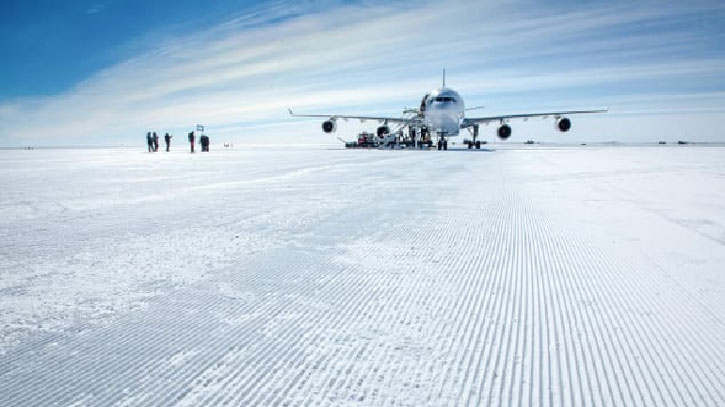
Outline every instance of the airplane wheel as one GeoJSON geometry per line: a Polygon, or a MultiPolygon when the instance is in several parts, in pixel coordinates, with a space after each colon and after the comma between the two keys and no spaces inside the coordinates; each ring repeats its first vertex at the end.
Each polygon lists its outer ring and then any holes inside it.
{"type": "Polygon", "coordinates": [[[445,141],[443,141],[443,150],[447,150],[447,140],[445,141]]]}
{"type": "Polygon", "coordinates": [[[472,143],[468,143],[468,148],[469,150],[472,149],[473,145],[472,143]]]}
{"type": "Polygon", "coordinates": [[[442,148],[442,142],[439,140],[437,144],[437,150],[439,150],[439,152],[442,148]]]}
{"type": "Polygon", "coordinates": [[[481,144],[480,141],[476,141],[475,149],[476,147],[476,149],[480,149],[481,148],[481,144]]]}

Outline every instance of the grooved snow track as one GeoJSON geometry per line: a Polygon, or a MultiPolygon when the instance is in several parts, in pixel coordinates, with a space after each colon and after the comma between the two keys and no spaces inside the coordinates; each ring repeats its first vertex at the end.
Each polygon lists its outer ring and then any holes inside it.
{"type": "MultiPolygon", "coordinates": [[[[53,330],[38,330],[0,357],[0,405],[186,405],[563,406],[725,406],[724,252],[712,231],[725,224],[722,212],[708,214],[708,222],[695,223],[682,217],[683,209],[702,210],[694,202],[681,202],[666,212],[671,184],[650,185],[645,197],[640,192],[641,182],[653,174],[690,172],[690,179],[700,179],[703,162],[710,162],[708,190],[725,191],[724,149],[660,150],[661,157],[639,149],[608,150],[459,152],[300,151],[296,152],[255,151],[205,156],[213,181],[201,186],[177,182],[153,191],[157,209],[182,199],[184,204],[156,214],[140,211],[136,192],[123,193],[111,208],[94,214],[97,224],[79,231],[84,245],[70,270],[61,256],[74,247],[52,246],[53,236],[63,228],[64,217],[40,198],[31,217],[2,221],[18,234],[1,251],[4,335],[16,320],[34,318],[22,308],[25,290],[38,290],[34,270],[50,270],[41,279],[66,283],[70,273],[80,280],[98,264],[93,251],[106,244],[104,231],[122,226],[129,234],[117,237],[119,247],[136,247],[135,235],[170,242],[178,259],[138,256],[125,261],[130,270],[166,269],[184,276],[168,280],[165,274],[134,274],[122,287],[132,292],[127,307],[114,308],[114,290],[93,287],[111,299],[91,299],[118,312],[104,322],[82,308],[76,322],[64,324],[62,309],[35,317],[38,324],[58,321],[53,330]],[[191,232],[182,214],[202,209],[214,213],[191,232]],[[10,250],[17,245],[25,257],[39,250],[33,244],[49,245],[49,254],[33,262],[10,250]],[[205,255],[201,263],[184,238],[189,237],[205,255]],[[165,235],[148,227],[149,223],[166,225],[165,235]],[[33,237],[42,225],[49,237],[33,237]],[[53,223],[35,223],[37,218],[52,217],[53,223]]],[[[106,174],[120,163],[108,157],[90,162],[106,174]]],[[[198,166],[186,156],[160,156],[175,166],[198,166]]],[[[8,199],[1,207],[27,215],[19,201],[8,199]]],[[[149,166],[148,156],[128,152],[123,157],[149,166]]],[[[19,181],[7,196],[23,197],[19,181]]],[[[67,219],[84,219],[85,213],[71,210],[67,219]]],[[[81,192],[60,190],[51,200],[81,192]]],[[[57,302],[63,297],[46,288],[57,302]]]]}

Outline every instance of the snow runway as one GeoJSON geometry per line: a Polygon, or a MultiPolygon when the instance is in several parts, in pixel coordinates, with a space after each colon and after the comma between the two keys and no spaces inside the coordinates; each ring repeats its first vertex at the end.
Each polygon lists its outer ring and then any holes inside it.
{"type": "Polygon", "coordinates": [[[2,337],[0,360],[0,405],[491,405],[586,405],[717,406],[725,404],[725,148],[619,147],[422,152],[257,149],[196,154],[119,151],[0,151],[0,173],[6,181],[0,201],[0,277],[2,337]]]}

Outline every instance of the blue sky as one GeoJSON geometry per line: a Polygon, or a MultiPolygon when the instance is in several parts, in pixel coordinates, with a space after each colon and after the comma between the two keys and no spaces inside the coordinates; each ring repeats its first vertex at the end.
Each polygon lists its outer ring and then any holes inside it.
{"type": "MultiPolygon", "coordinates": [[[[0,66],[0,145],[109,145],[142,143],[146,130],[184,134],[196,123],[204,123],[215,141],[303,143],[335,142],[334,138],[320,133],[318,121],[292,119],[285,115],[287,105],[304,112],[400,115],[404,106],[415,106],[425,92],[439,84],[441,67],[448,69],[448,85],[461,92],[468,106],[485,105],[486,109],[469,113],[477,115],[609,106],[612,112],[604,116],[575,117],[573,131],[564,138],[546,121],[513,122],[515,140],[571,141],[680,139],[725,140],[725,3],[714,1],[575,2],[571,1],[400,1],[212,2],[182,0],[167,4],[114,0],[93,2],[7,1],[0,6],[0,45],[6,62],[0,66]]],[[[341,123],[338,135],[351,139],[359,130],[372,130],[375,124],[341,123]]]]}
{"type": "Polygon", "coordinates": [[[228,21],[231,17],[258,12],[260,8],[254,6],[257,2],[228,1],[179,0],[172,2],[154,2],[135,0],[79,1],[38,0],[34,1],[5,0],[0,8],[0,45],[5,55],[13,55],[13,63],[5,65],[0,80],[0,98],[5,99],[16,97],[54,94],[67,89],[102,69],[124,60],[149,51],[164,41],[228,21]]]}

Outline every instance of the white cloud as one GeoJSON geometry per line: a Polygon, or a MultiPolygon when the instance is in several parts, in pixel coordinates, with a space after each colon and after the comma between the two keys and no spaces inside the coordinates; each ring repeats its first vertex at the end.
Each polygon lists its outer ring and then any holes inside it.
{"type": "MultiPolygon", "coordinates": [[[[306,136],[315,141],[331,139],[319,133],[318,122],[294,121],[286,115],[286,107],[325,112],[399,114],[404,105],[414,106],[425,91],[439,84],[440,67],[449,67],[449,84],[463,93],[469,103],[495,107],[500,97],[500,108],[511,108],[515,98],[517,111],[544,106],[558,107],[567,104],[563,98],[592,106],[618,100],[610,95],[632,96],[626,107],[635,112],[656,100],[659,112],[668,112],[681,105],[676,99],[691,90],[675,90],[672,83],[687,81],[706,83],[709,78],[721,79],[725,55],[704,55],[684,60],[665,53],[678,39],[698,36],[690,31],[607,35],[612,30],[718,7],[711,5],[680,7],[610,6],[572,10],[547,7],[541,9],[510,2],[473,5],[468,2],[438,2],[341,6],[272,24],[259,24],[261,14],[269,21],[290,12],[277,4],[268,12],[231,21],[211,29],[165,42],[155,50],[110,67],[59,96],[14,101],[0,106],[0,118],[6,126],[0,132],[0,144],[109,144],[141,140],[147,130],[182,132],[197,123],[206,123],[210,133],[239,141],[306,136]],[[670,94],[671,99],[664,98],[633,100],[640,94],[670,94]],[[590,62],[604,54],[608,63],[601,65],[590,62]],[[630,95],[621,93],[630,86],[634,88],[630,95]]],[[[706,105],[691,97],[689,110],[725,107],[722,93],[713,92],[706,105]]],[[[361,127],[348,125],[348,137],[361,127]]]]}
{"type": "Polygon", "coordinates": [[[88,8],[83,12],[86,14],[97,14],[101,12],[106,8],[103,4],[94,4],[88,8]]]}

